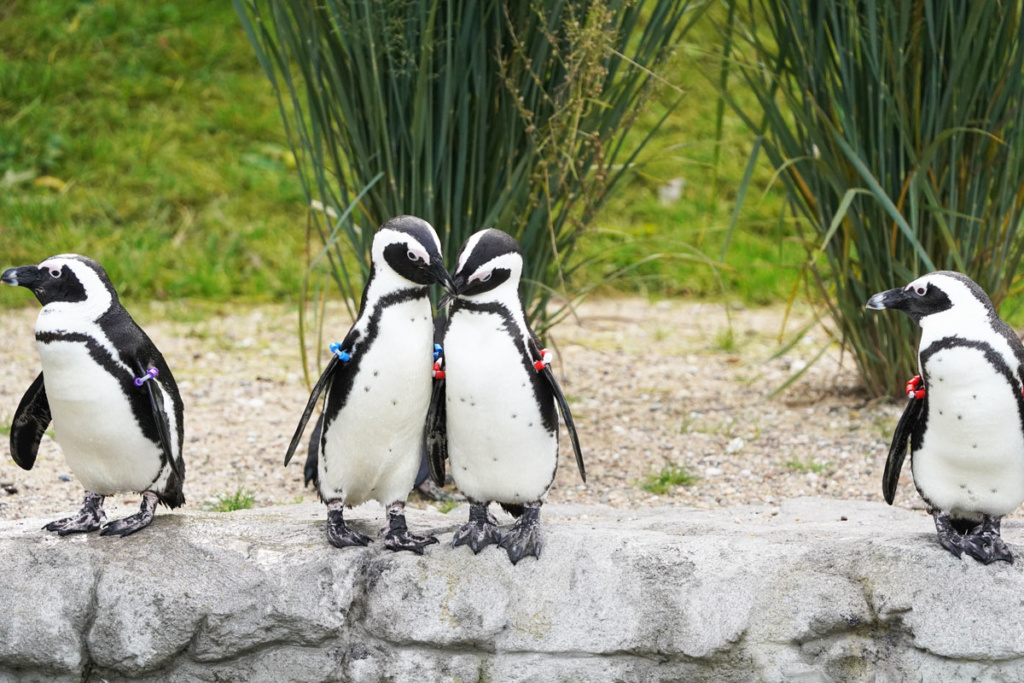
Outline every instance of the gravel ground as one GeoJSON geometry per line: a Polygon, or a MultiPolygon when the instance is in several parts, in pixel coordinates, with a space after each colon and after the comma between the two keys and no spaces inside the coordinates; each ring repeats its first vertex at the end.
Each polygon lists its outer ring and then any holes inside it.
{"type": "MultiPolygon", "coordinates": [[[[670,505],[710,508],[749,503],[776,505],[784,498],[811,495],[881,501],[881,476],[890,437],[903,405],[869,401],[859,388],[852,360],[830,351],[786,391],[770,399],[769,394],[816,355],[827,337],[816,329],[788,354],[772,361],[783,316],[782,308],[731,310],[732,342],[728,341],[729,322],[723,305],[668,301],[651,304],[636,298],[590,301],[554,332],[555,370],[572,405],[587,464],[588,483],[581,483],[567,438],[563,438],[559,470],[548,501],[603,504],[616,507],[670,505]],[[643,488],[648,477],[669,467],[682,467],[696,479],[659,496],[643,488]]],[[[136,312],[170,363],[185,401],[186,498],[189,506],[204,506],[220,495],[247,489],[254,493],[256,507],[317,500],[314,493],[302,487],[302,456],[282,468],[283,454],[308,395],[296,337],[296,313],[284,306],[265,306],[228,314],[211,314],[196,322],[172,321],[158,309],[136,312]]],[[[0,519],[60,515],[81,505],[82,487],[71,478],[56,442],[45,436],[35,468],[25,473],[12,462],[5,438],[0,469],[0,519]]],[[[0,355],[7,359],[0,376],[0,425],[9,425],[22,394],[40,369],[32,332],[37,309],[0,312],[0,355]]],[[[912,485],[907,466],[896,505],[919,508],[924,506],[912,485]]],[[[330,316],[332,334],[340,340],[350,323],[343,311],[330,316]]],[[[140,496],[125,495],[110,501],[114,506],[137,506],[140,496]]],[[[809,317],[799,310],[787,326],[797,330],[809,317]]],[[[409,504],[422,507],[431,503],[413,496],[409,504]]]]}

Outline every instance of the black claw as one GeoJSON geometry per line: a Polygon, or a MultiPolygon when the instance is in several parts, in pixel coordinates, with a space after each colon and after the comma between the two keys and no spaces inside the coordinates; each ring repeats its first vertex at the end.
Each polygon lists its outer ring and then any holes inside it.
{"type": "Polygon", "coordinates": [[[496,519],[487,511],[488,503],[480,503],[472,502],[470,509],[470,520],[457,531],[453,538],[453,548],[462,545],[468,545],[476,555],[485,547],[492,544],[500,545],[502,541],[502,534],[498,528],[496,519]]]}
{"type": "Polygon", "coordinates": [[[348,528],[345,523],[343,518],[342,509],[328,509],[327,539],[331,545],[338,548],[343,548],[353,546],[366,546],[373,541],[367,536],[348,528]]]}
{"type": "Polygon", "coordinates": [[[148,526],[153,522],[157,500],[156,494],[149,492],[144,492],[139,512],[128,517],[111,522],[104,526],[100,533],[101,536],[115,536],[125,537],[135,533],[148,526]]]}
{"type": "Polygon", "coordinates": [[[46,524],[43,529],[49,531],[55,531],[62,537],[70,534],[91,532],[99,529],[106,518],[106,514],[102,507],[104,496],[87,492],[83,506],[75,515],[46,524]]]}
{"type": "Polygon", "coordinates": [[[515,565],[526,556],[533,556],[539,559],[542,546],[540,535],[540,509],[539,504],[526,505],[523,515],[516,521],[511,530],[506,533],[500,544],[501,547],[505,548],[511,562],[515,565]]]}

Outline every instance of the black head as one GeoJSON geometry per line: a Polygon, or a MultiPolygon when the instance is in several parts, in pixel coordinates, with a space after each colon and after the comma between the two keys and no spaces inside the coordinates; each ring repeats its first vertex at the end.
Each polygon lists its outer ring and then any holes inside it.
{"type": "Polygon", "coordinates": [[[451,279],[443,263],[438,236],[430,224],[423,220],[412,216],[398,216],[386,222],[380,227],[375,235],[372,248],[372,260],[376,267],[386,264],[390,269],[409,282],[419,285],[439,284],[447,290],[451,288],[451,279]]]}
{"type": "Polygon", "coordinates": [[[76,304],[89,303],[91,309],[100,305],[104,311],[112,302],[117,302],[117,295],[104,269],[96,261],[74,254],[66,254],[48,258],[38,265],[24,266],[7,269],[0,277],[0,281],[8,285],[25,287],[31,291],[43,306],[58,303],[76,304]]]}
{"type": "Polygon", "coordinates": [[[491,228],[476,233],[470,236],[462,246],[458,257],[457,268],[453,277],[455,294],[460,297],[471,297],[493,292],[500,294],[502,290],[509,289],[517,295],[523,268],[522,252],[516,240],[503,231],[491,228]]]}
{"type": "Polygon", "coordinates": [[[973,311],[986,317],[995,314],[990,300],[983,290],[971,279],[961,273],[950,271],[937,271],[921,277],[902,288],[897,288],[876,294],[867,301],[866,307],[873,310],[892,309],[901,310],[918,324],[927,317],[947,312],[973,318],[979,317],[969,314],[973,311]]]}

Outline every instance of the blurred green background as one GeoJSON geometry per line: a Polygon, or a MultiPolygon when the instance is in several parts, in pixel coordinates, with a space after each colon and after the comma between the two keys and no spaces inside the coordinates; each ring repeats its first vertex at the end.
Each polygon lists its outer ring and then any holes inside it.
{"type": "MultiPolygon", "coordinates": [[[[306,266],[307,211],[283,130],[276,99],[230,4],[205,0],[160,3],[0,0],[0,233],[4,266],[37,262],[54,253],[78,252],[101,261],[125,299],[253,301],[296,301],[306,266]]],[[[770,187],[773,171],[763,160],[757,168],[726,250],[728,228],[754,137],[742,122],[726,109],[718,137],[720,40],[712,21],[702,21],[688,36],[668,66],[663,89],[632,135],[643,136],[683,90],[686,96],[643,155],[641,172],[616,195],[581,241],[578,284],[604,281],[609,273],[651,255],[661,254],[626,277],[605,282],[599,292],[738,300],[750,305],[784,301],[793,290],[805,253],[786,217],[782,186],[770,187]],[[697,255],[713,266],[680,257],[697,255]]],[[[26,297],[4,290],[0,305],[29,305],[26,297]]],[[[730,81],[732,96],[756,106],[756,100],[730,81]]]]}

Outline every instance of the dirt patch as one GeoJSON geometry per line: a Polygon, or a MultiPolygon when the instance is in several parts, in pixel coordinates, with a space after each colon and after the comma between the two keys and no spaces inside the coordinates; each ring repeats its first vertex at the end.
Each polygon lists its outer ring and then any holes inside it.
{"type": "MultiPolygon", "coordinates": [[[[869,401],[860,390],[852,360],[831,349],[786,391],[770,399],[768,395],[819,352],[827,337],[816,329],[791,351],[775,360],[783,309],[732,310],[730,322],[722,305],[616,299],[588,303],[555,331],[555,370],[572,405],[587,464],[588,483],[580,482],[567,438],[563,438],[558,474],[548,500],[619,506],[679,505],[708,508],[747,503],[775,504],[787,497],[812,495],[881,501],[881,476],[890,437],[903,405],[869,401]],[[661,496],[643,488],[648,478],[672,469],[690,476],[690,483],[671,485],[661,496]]],[[[244,488],[253,492],[257,507],[317,500],[314,493],[302,487],[302,456],[282,468],[283,455],[308,396],[296,335],[296,312],[282,306],[266,306],[185,323],[161,318],[159,311],[145,311],[141,318],[159,318],[144,325],[171,365],[186,403],[186,497],[191,507],[244,488]]],[[[5,438],[0,476],[0,519],[56,515],[79,507],[83,489],[71,476],[56,442],[45,437],[35,469],[27,473],[12,463],[5,438]]],[[[37,309],[0,313],[0,354],[7,360],[0,374],[0,425],[9,425],[22,394],[40,370],[32,332],[37,309]]],[[[897,499],[898,506],[923,507],[906,469],[897,499]]],[[[330,330],[339,341],[351,323],[340,310],[331,316],[330,330]]],[[[789,321],[789,331],[797,329],[809,318],[804,310],[789,321]]],[[[135,506],[140,498],[128,495],[111,502],[135,506]]],[[[410,505],[430,504],[414,498],[410,505]]]]}

